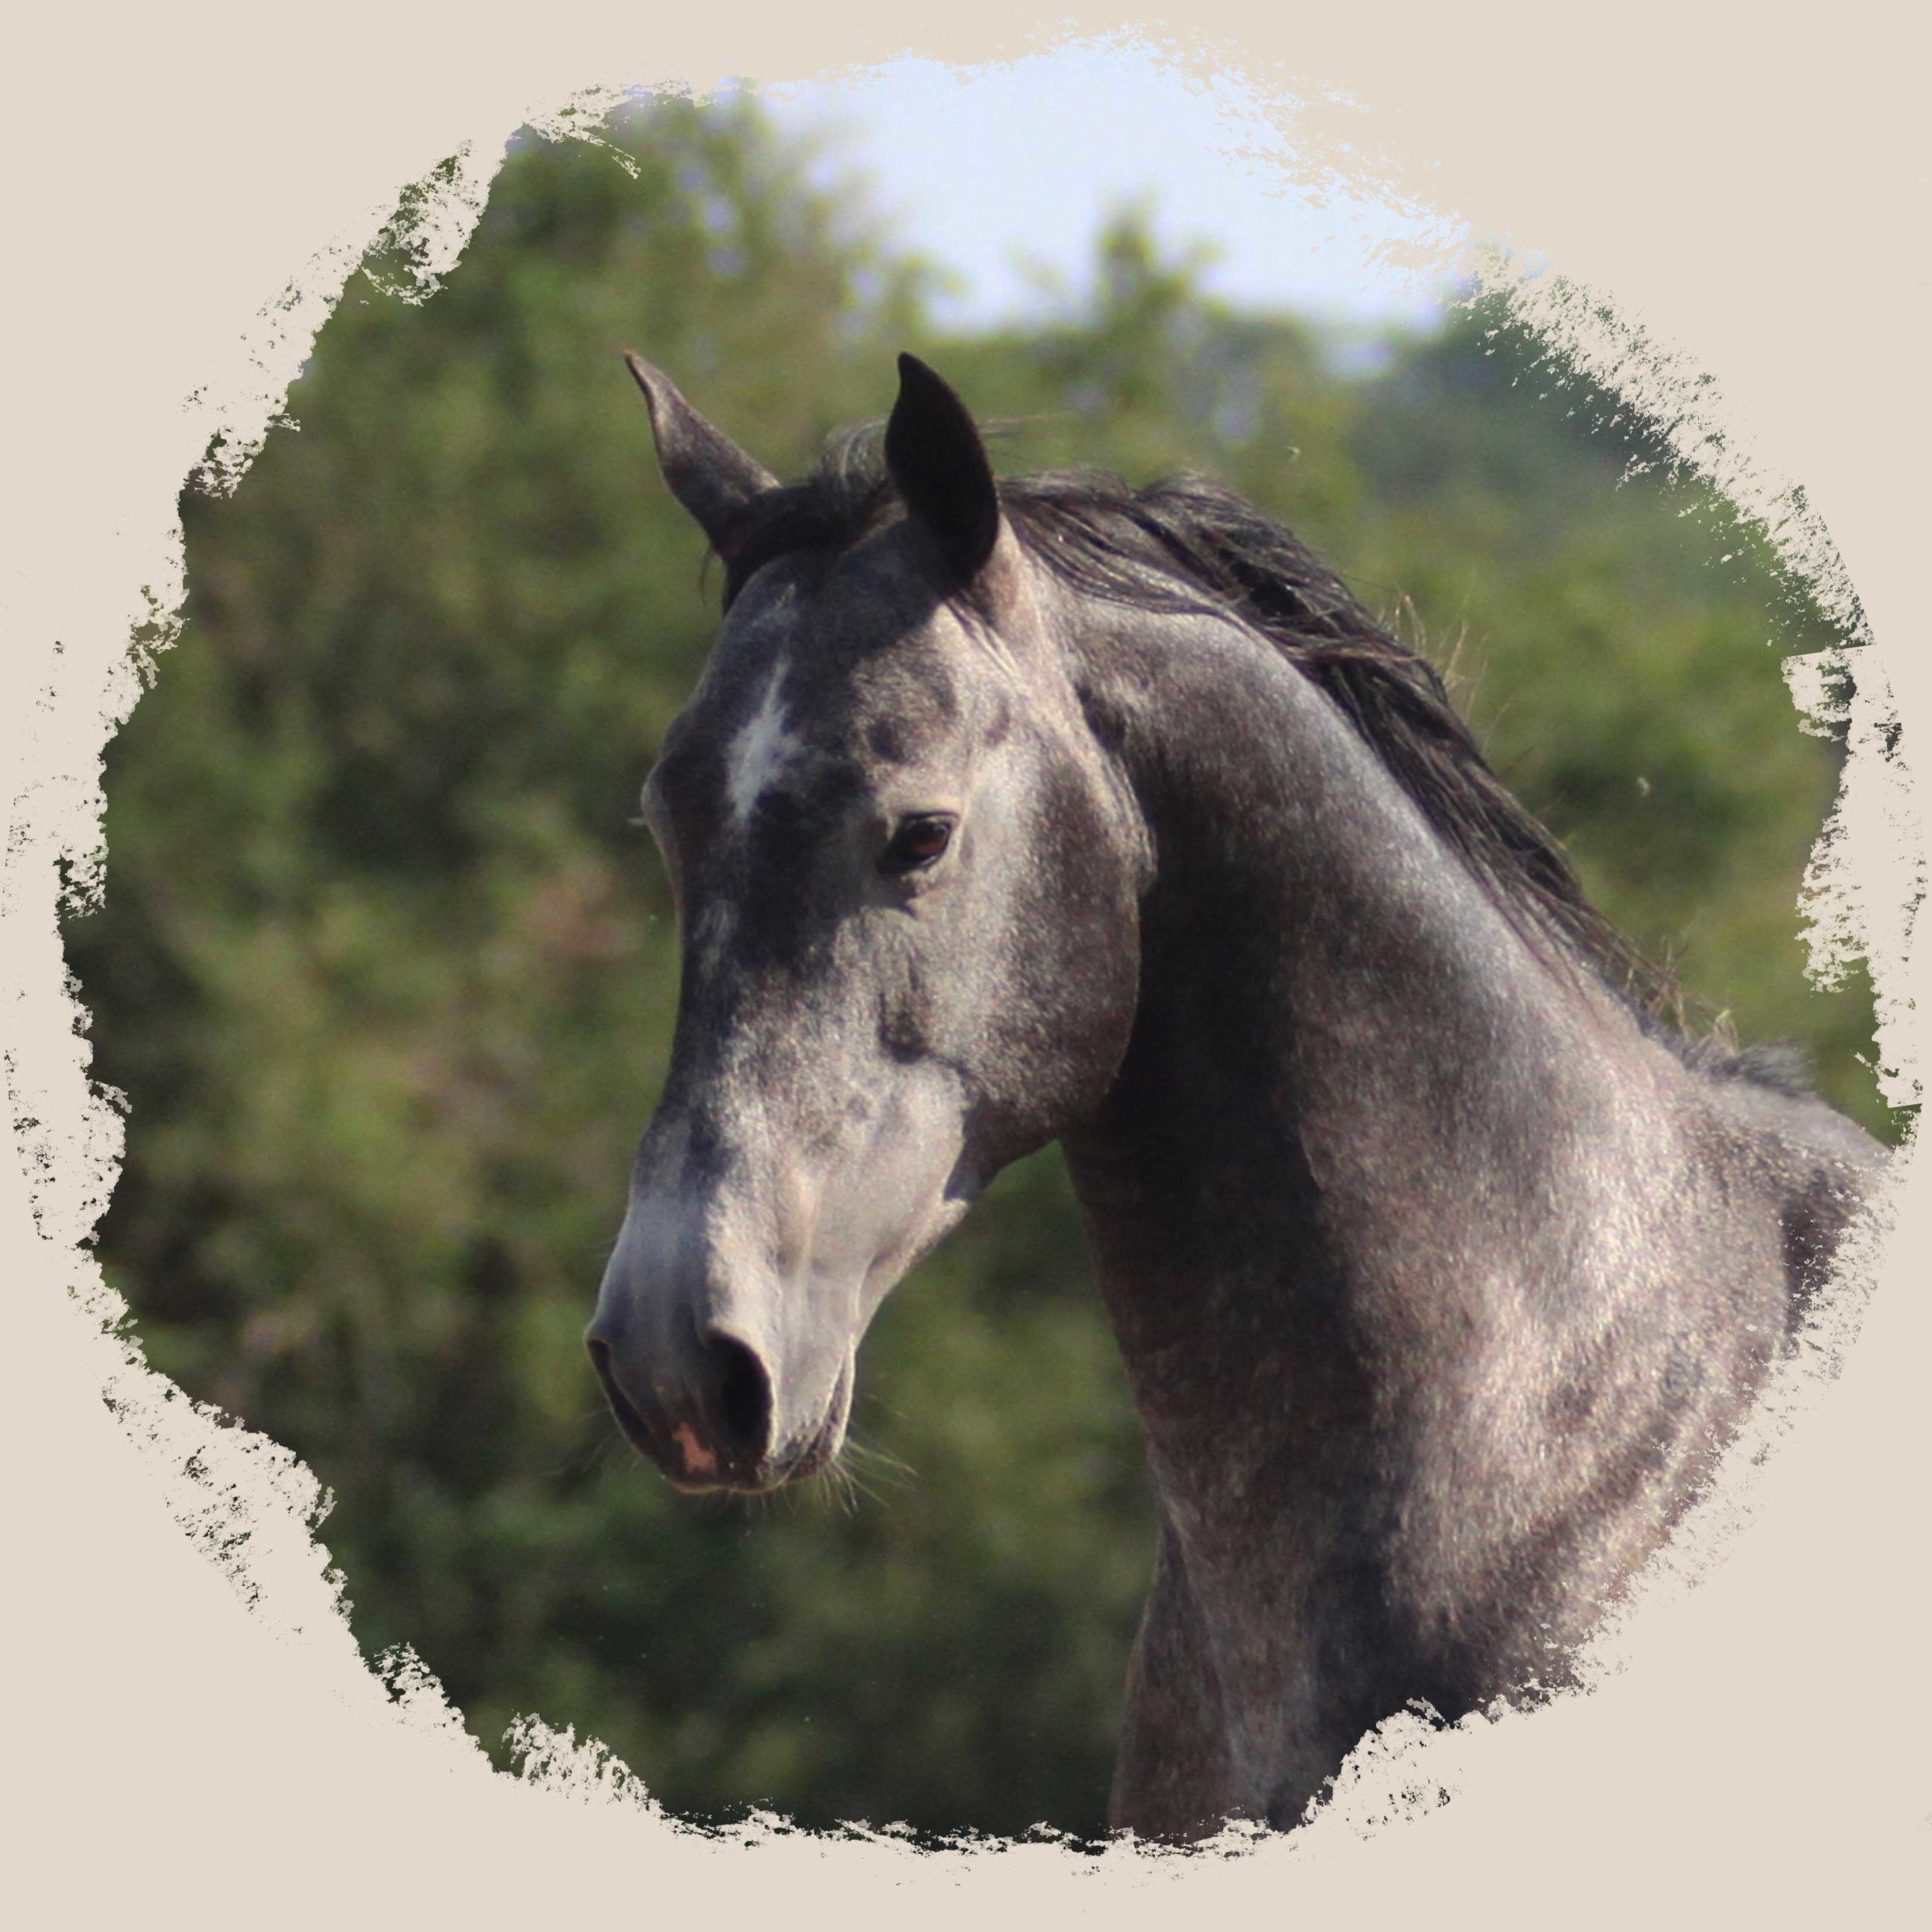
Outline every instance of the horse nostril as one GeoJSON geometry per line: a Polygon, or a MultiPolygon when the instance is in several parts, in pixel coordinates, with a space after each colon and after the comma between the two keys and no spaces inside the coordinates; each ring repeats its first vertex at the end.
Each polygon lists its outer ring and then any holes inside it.
{"type": "Polygon", "coordinates": [[[710,1357],[715,1379],[717,1418],[727,1451],[755,1460],[764,1453],[771,1423],[772,1404],[770,1378],[756,1354],[746,1345],[732,1337],[712,1331],[706,1334],[703,1343],[710,1357]]]}
{"type": "Polygon", "coordinates": [[[586,1346],[593,1364],[594,1371],[601,1386],[608,1394],[614,1389],[614,1380],[611,1364],[611,1352],[609,1344],[599,1337],[592,1335],[586,1337],[586,1346]]]}
{"type": "Polygon", "coordinates": [[[599,1337],[592,1335],[586,1337],[586,1345],[598,1380],[607,1395],[615,1401],[622,1398],[617,1387],[613,1361],[613,1352],[610,1344],[599,1337]]]}
{"type": "Polygon", "coordinates": [[[649,1432],[643,1418],[626,1396],[620,1386],[614,1371],[611,1347],[600,1337],[594,1335],[586,1337],[586,1347],[608,1404],[624,1434],[638,1448],[645,1449],[649,1432]]]}

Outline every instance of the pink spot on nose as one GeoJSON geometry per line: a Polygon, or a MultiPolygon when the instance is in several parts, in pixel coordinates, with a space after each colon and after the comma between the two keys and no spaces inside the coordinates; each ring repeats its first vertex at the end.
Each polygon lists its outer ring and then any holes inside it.
{"type": "Polygon", "coordinates": [[[689,1423],[682,1423],[674,1431],[672,1438],[683,1455],[686,1472],[694,1475],[706,1475],[715,1473],[717,1465],[715,1456],[700,1443],[689,1423]]]}

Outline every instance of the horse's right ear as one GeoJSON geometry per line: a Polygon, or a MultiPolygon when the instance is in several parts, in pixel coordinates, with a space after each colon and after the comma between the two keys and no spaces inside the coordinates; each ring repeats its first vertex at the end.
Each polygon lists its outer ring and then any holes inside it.
{"type": "Polygon", "coordinates": [[[776,478],[694,410],[666,376],[628,351],[623,358],[647,402],[662,474],[673,496],[702,528],[714,549],[728,563],[731,534],[742,509],[755,497],[779,486],[776,478]]]}
{"type": "Polygon", "coordinates": [[[946,382],[917,357],[903,352],[897,358],[901,388],[886,427],[884,452],[889,475],[911,517],[925,529],[949,572],[962,585],[976,580],[992,558],[1001,532],[1001,518],[994,475],[977,428],[962,400],[946,382]]]}

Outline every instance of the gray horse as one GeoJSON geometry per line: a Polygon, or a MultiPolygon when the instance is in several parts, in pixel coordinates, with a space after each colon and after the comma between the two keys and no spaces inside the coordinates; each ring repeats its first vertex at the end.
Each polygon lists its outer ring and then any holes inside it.
{"type": "Polygon", "coordinates": [[[1879,1168],[1877,1145],[1767,1062],[1687,1044],[1663,1022],[1642,965],[1587,904],[1558,847],[1491,774],[1435,675],[1286,532],[1226,491],[1192,480],[1138,491],[1088,476],[995,481],[971,415],[948,385],[909,355],[882,445],[848,438],[807,482],[783,488],[635,358],[666,479],[726,567],[724,625],[697,692],[667,734],[644,801],[680,904],[683,983],[671,1064],[587,1340],[609,1401],[627,1435],[679,1487],[762,1491],[823,1469],[844,1442],[859,1341],[883,1297],[1005,1164],[1057,1139],[1065,1149],[1146,1441],[1162,1534],[1131,1676],[1111,1818],[1143,1838],[1196,1838],[1235,1815],[1293,1825],[1367,1729],[1418,1699],[1447,1717],[1564,1681],[1567,1657],[1692,1500],[1804,1309],[1879,1168]]]}

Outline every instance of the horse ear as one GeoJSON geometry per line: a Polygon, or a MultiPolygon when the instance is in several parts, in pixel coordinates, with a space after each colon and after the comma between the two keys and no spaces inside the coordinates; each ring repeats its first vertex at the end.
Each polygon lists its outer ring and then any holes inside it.
{"type": "Polygon", "coordinates": [[[888,473],[906,509],[935,540],[946,566],[962,583],[977,578],[992,555],[1001,531],[1000,510],[991,466],[972,417],[955,392],[927,365],[909,353],[898,357],[900,389],[886,429],[884,451],[888,473]]]}
{"type": "Polygon", "coordinates": [[[729,563],[728,547],[738,513],[753,498],[779,486],[777,479],[691,407],[667,377],[628,351],[624,359],[647,402],[662,474],[674,497],[701,527],[715,550],[729,563]]]}

